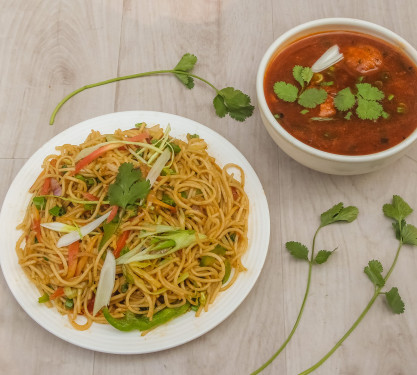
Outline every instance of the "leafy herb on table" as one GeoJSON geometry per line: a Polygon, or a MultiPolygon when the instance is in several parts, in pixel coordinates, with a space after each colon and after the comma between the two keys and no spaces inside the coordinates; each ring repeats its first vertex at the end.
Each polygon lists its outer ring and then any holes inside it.
{"type": "Polygon", "coordinates": [[[215,90],[216,94],[213,103],[216,113],[219,117],[223,117],[227,114],[234,119],[238,121],[244,121],[253,114],[254,106],[251,105],[251,98],[239,90],[237,90],[232,87],[228,87],[221,89],[216,88],[212,83],[196,75],[190,73],[194,67],[197,61],[197,56],[186,52],[182,57],[178,64],[172,69],[151,71],[147,72],[118,77],[95,83],[84,86],[74,91],[61,100],[53,112],[50,119],[50,125],[53,125],[56,115],[62,106],[71,98],[77,94],[85,90],[110,83],[141,77],[154,75],[167,74],[174,74],[187,88],[192,89],[194,86],[194,79],[197,79],[205,83],[215,90]]]}
{"type": "Polygon", "coordinates": [[[358,209],[353,206],[344,207],[343,203],[339,203],[320,215],[320,224],[313,237],[310,259],[308,256],[309,254],[309,249],[304,245],[298,242],[291,241],[286,243],[286,248],[293,257],[303,261],[307,261],[309,265],[306,289],[301,307],[295,323],[289,335],[277,351],[273,354],[271,358],[255,371],[251,375],[259,374],[264,369],[280,354],[289,342],[294,334],[298,326],[302,316],[309,292],[311,280],[312,270],[314,265],[322,264],[326,262],[334,251],[324,250],[320,250],[315,257],[315,244],[317,235],[321,229],[328,225],[340,222],[345,222],[352,223],[357,217],[358,213],[358,209]]]}
{"type": "Polygon", "coordinates": [[[417,246],[417,228],[411,224],[407,224],[405,220],[414,210],[399,196],[394,195],[391,204],[385,204],[383,207],[383,212],[385,216],[393,220],[393,227],[395,235],[399,243],[394,259],[385,276],[383,274],[384,269],[382,263],[377,260],[370,260],[364,270],[364,272],[372,283],[374,291],[372,297],[363,311],[349,329],[327,354],[315,364],[298,375],[305,375],[314,371],[324,363],[344,342],[364,318],[379,296],[385,296],[387,304],[393,313],[400,314],[404,312],[405,306],[396,287],[392,287],[389,291],[382,291],[386,285],[388,280],[394,269],[403,245],[417,246]]]}

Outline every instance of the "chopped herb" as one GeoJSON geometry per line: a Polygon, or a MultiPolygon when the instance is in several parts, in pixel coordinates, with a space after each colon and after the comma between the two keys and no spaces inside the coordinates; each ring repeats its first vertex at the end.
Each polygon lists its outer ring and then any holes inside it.
{"type": "Polygon", "coordinates": [[[135,126],[136,128],[140,128],[144,125],[146,125],[146,123],[142,122],[138,123],[136,123],[135,126]]]}
{"type": "Polygon", "coordinates": [[[62,216],[66,213],[65,207],[55,206],[49,210],[49,213],[53,216],[57,217],[62,216]]]}
{"type": "Polygon", "coordinates": [[[352,112],[350,111],[343,117],[347,120],[351,120],[350,119],[352,115],[352,112]]]}
{"type": "Polygon", "coordinates": [[[330,86],[334,85],[334,81],[329,81],[327,82],[321,82],[320,85],[323,86],[330,86]]]}
{"type": "Polygon", "coordinates": [[[86,211],[90,211],[95,210],[96,206],[95,204],[84,204],[83,207],[84,205],[84,210],[86,211]]]}
{"type": "Polygon", "coordinates": [[[277,119],[281,118],[283,116],[280,114],[274,114],[274,117],[277,119]]]}
{"type": "Polygon", "coordinates": [[[43,256],[43,258],[45,261],[49,261],[49,259],[45,256],[43,256]]]}
{"type": "Polygon", "coordinates": [[[46,205],[46,199],[43,197],[34,197],[33,199],[33,203],[35,206],[39,211],[44,209],[46,205]]]}
{"type": "Polygon", "coordinates": [[[301,110],[300,113],[304,115],[305,114],[309,113],[309,110],[305,109],[303,110],[301,110]]]}
{"type": "Polygon", "coordinates": [[[171,206],[175,207],[176,205],[175,201],[168,195],[164,194],[161,200],[163,202],[171,206]]]}
{"type": "Polygon", "coordinates": [[[169,144],[175,154],[177,154],[181,151],[181,147],[178,145],[172,142],[169,143],[169,144]]]}
{"type": "Polygon", "coordinates": [[[200,138],[198,134],[187,134],[187,138],[191,139],[196,138],[200,138]]]}
{"type": "Polygon", "coordinates": [[[127,292],[129,288],[129,284],[127,283],[123,283],[125,284],[122,284],[121,288],[121,292],[124,293],[126,293],[127,292]]]}
{"type": "Polygon", "coordinates": [[[161,172],[161,176],[174,175],[176,174],[176,171],[171,168],[167,167],[164,167],[161,172]]]}
{"type": "Polygon", "coordinates": [[[38,299],[38,303],[45,303],[49,301],[50,299],[49,295],[46,293],[45,293],[40,297],[38,299]]]}
{"type": "Polygon", "coordinates": [[[68,299],[66,300],[64,305],[66,309],[71,309],[75,306],[74,305],[73,299],[68,299]]]}
{"type": "Polygon", "coordinates": [[[364,79],[363,75],[362,77],[361,75],[358,79],[358,82],[362,82],[364,79]]]}
{"type": "Polygon", "coordinates": [[[388,100],[391,101],[394,97],[393,93],[392,95],[391,93],[388,97],[388,100]]]}
{"type": "Polygon", "coordinates": [[[387,112],[383,111],[381,115],[384,119],[388,119],[390,116],[387,112]]]}
{"type": "Polygon", "coordinates": [[[187,198],[188,197],[188,193],[186,191],[182,191],[180,194],[182,198],[187,198]]]}

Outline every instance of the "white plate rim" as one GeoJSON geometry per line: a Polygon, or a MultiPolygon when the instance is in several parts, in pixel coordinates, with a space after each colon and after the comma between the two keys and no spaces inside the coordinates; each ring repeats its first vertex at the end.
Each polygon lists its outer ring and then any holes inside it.
{"type": "Polygon", "coordinates": [[[41,326],[54,335],[70,343],[83,348],[111,354],[144,354],[169,349],[186,343],[203,335],[221,323],[233,313],[247,296],[255,284],[264,264],[268,250],[270,233],[270,221],[269,210],[265,194],[259,179],[250,164],[234,145],[213,130],[193,120],[167,113],[151,111],[128,111],[111,113],[86,120],[70,127],[49,140],[30,157],[15,177],[5,197],[0,215],[0,232],[6,240],[5,246],[0,249],[0,263],[4,277],[14,297],[27,314],[41,326]],[[120,128],[125,129],[131,128],[136,122],[145,122],[149,125],[158,124],[165,128],[168,123],[172,126],[171,134],[178,138],[184,138],[187,133],[197,133],[207,141],[209,152],[221,166],[231,161],[241,166],[245,173],[246,179],[245,189],[250,199],[249,232],[249,243],[248,250],[242,259],[248,271],[242,273],[234,285],[226,291],[219,295],[213,305],[198,318],[188,313],[152,331],[145,336],[140,336],[139,331],[124,333],[106,325],[94,324],[88,331],[77,331],[71,326],[66,318],[62,316],[54,309],[49,309],[37,302],[40,293],[30,282],[18,264],[15,250],[15,243],[19,233],[15,228],[21,219],[30,196],[27,191],[40,172],[43,159],[49,154],[55,152],[55,147],[75,139],[80,144],[93,129],[101,131],[120,128]],[[25,196],[19,204],[15,204],[16,196],[25,196]]]}

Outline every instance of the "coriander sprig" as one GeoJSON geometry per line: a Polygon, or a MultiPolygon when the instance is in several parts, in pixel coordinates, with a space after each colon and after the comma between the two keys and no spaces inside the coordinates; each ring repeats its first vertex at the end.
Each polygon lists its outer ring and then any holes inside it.
{"type": "Polygon", "coordinates": [[[343,89],[338,92],[334,99],[335,106],[338,110],[343,111],[351,110],[357,104],[356,113],[359,118],[365,120],[375,120],[382,116],[385,118],[387,114],[383,109],[383,105],[379,102],[384,99],[385,95],[380,89],[368,83],[357,83],[356,88],[357,92],[355,96],[349,87],[343,89]]]}
{"type": "Polygon", "coordinates": [[[313,71],[308,67],[304,67],[297,65],[293,68],[293,78],[300,84],[301,88],[300,95],[298,89],[295,85],[281,81],[275,83],[273,88],[276,95],[281,99],[287,102],[295,102],[298,98],[298,104],[306,108],[314,108],[325,101],[327,97],[327,92],[321,88],[308,88],[304,90],[305,85],[308,86],[313,76],[313,71]]]}
{"type": "Polygon", "coordinates": [[[298,242],[291,241],[286,243],[286,247],[290,254],[294,257],[301,260],[307,261],[309,264],[306,289],[297,319],[289,335],[277,351],[272,356],[269,360],[251,374],[252,375],[258,374],[270,364],[282,352],[293,336],[298,326],[302,316],[309,292],[313,265],[325,263],[331,255],[336,249],[332,251],[326,250],[320,250],[315,257],[315,244],[317,235],[322,228],[331,224],[339,222],[346,222],[350,223],[356,219],[358,214],[358,209],[353,206],[344,207],[343,203],[339,203],[320,215],[320,224],[313,237],[310,259],[308,257],[309,250],[306,246],[298,242]]]}
{"type": "Polygon", "coordinates": [[[314,371],[324,363],[342,344],[349,336],[359,324],[373,305],[377,298],[381,295],[385,295],[386,300],[393,313],[400,314],[404,312],[405,306],[396,287],[392,287],[389,291],[385,292],[382,291],[394,269],[403,245],[405,244],[417,246],[417,227],[406,223],[405,218],[409,216],[413,211],[412,209],[400,196],[394,195],[391,204],[384,204],[383,209],[384,215],[394,220],[393,225],[394,232],[399,244],[393,262],[385,276],[382,275],[383,271],[383,267],[380,261],[376,260],[372,260],[368,262],[368,266],[363,269],[365,273],[373,284],[374,288],[374,292],[370,300],[362,312],[350,328],[325,356],[324,356],[315,364],[306,370],[298,375],[306,375],[314,371]]]}
{"type": "Polygon", "coordinates": [[[241,122],[245,121],[249,117],[253,114],[254,106],[251,105],[251,98],[242,92],[231,87],[227,87],[223,89],[216,88],[213,84],[201,77],[190,73],[194,67],[197,61],[197,57],[186,52],[174,69],[160,70],[152,71],[119,77],[114,78],[84,86],[76,90],[69,94],[60,101],[52,113],[49,124],[53,126],[56,115],[62,106],[70,99],[77,94],[85,90],[92,88],[119,81],[148,76],[164,74],[174,74],[187,88],[192,89],[194,86],[194,79],[197,79],[205,83],[215,90],[216,94],[213,103],[216,113],[219,117],[223,117],[227,114],[234,119],[241,122]]]}

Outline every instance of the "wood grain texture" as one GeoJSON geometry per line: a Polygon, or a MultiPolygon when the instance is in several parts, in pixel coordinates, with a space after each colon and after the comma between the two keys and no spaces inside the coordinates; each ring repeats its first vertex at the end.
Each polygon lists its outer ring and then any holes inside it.
{"type": "MultiPolygon", "coordinates": [[[[182,346],[154,354],[131,356],[110,355],[84,350],[60,340],[38,326],[18,305],[0,275],[0,343],[0,373],[36,375],[49,373],[93,375],[134,374],[248,374],[267,360],[291,330],[303,297],[307,274],[307,264],[291,260],[284,247],[285,241],[296,240],[310,245],[321,212],[340,201],[359,206],[360,216],[354,224],[325,227],[317,238],[317,248],[337,249],[329,264],[314,268],[311,293],[299,329],[286,349],[263,374],[297,374],[316,361],[337,341],[364,308],[372,293],[372,288],[362,271],[369,259],[378,258],[387,267],[395,255],[396,243],[391,232],[391,223],[381,215],[381,208],[395,193],[403,196],[413,207],[417,207],[417,148],[386,170],[362,176],[343,177],[326,175],[307,169],[286,156],[273,142],[263,127],[258,111],[242,125],[229,118],[217,119],[211,106],[214,91],[199,81],[191,92],[170,76],[148,77],[109,85],[86,91],[70,100],[61,110],[53,127],[47,125],[52,110],[63,96],[83,85],[122,75],[174,66],[184,52],[195,53],[199,60],[194,71],[221,88],[231,86],[247,91],[255,102],[255,77],[260,59],[273,40],[291,27],[310,20],[326,17],[353,17],[375,22],[397,32],[416,47],[415,21],[417,2],[412,0],[292,1],[213,0],[159,1],[110,0],[106,1],[0,0],[0,122],[0,166],[2,173],[0,196],[1,202],[13,178],[25,160],[39,147],[57,133],[80,121],[113,111],[136,110],[155,110],[179,114],[207,125],[227,138],[244,154],[256,171],[264,187],[271,211],[271,239],[267,261],[257,283],[245,301],[226,321],[202,337],[182,346]]],[[[417,363],[416,280],[417,252],[405,247],[388,285],[398,287],[406,304],[406,314],[394,317],[380,299],[358,328],[342,346],[316,373],[326,375],[356,375],[360,374],[407,375],[416,373],[417,363]]]]}

